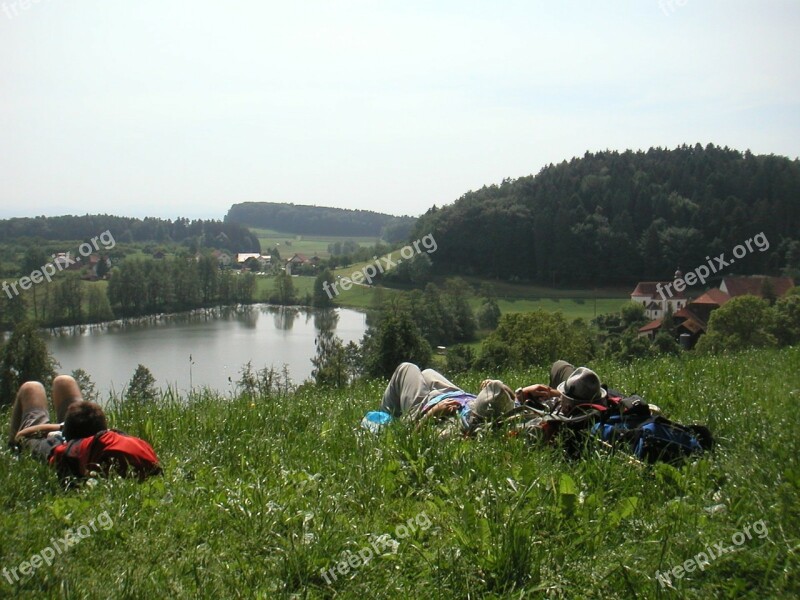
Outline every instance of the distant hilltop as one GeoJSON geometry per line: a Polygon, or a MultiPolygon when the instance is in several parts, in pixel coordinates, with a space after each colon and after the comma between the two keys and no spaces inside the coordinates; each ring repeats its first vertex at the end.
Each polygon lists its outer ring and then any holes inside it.
{"type": "Polygon", "coordinates": [[[232,205],[225,218],[225,223],[234,223],[250,227],[270,229],[286,233],[309,235],[319,235],[369,237],[381,238],[390,242],[403,241],[407,239],[417,218],[405,216],[400,217],[366,210],[356,210],[285,203],[259,202],[245,202],[232,205]]]}
{"type": "Polygon", "coordinates": [[[672,149],[654,148],[644,151],[586,153],[583,157],[544,167],[538,173],[466,193],[453,204],[432,209],[419,218],[413,236],[434,235],[439,249],[430,256],[435,272],[446,275],[465,275],[566,286],[629,285],[637,281],[669,280],[677,269],[687,270],[713,262],[715,278],[734,275],[785,275],[800,278],[800,161],[776,155],[756,155],[719,146],[698,144],[672,149]],[[757,237],[764,242],[757,248],[744,246],[757,237]]]}

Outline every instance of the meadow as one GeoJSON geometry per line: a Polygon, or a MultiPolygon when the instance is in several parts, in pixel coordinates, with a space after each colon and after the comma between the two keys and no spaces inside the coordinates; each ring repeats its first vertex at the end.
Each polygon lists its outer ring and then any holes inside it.
{"type": "Polygon", "coordinates": [[[296,253],[301,253],[310,258],[315,255],[321,258],[327,258],[331,255],[328,250],[328,246],[337,242],[345,242],[349,240],[356,242],[361,246],[373,246],[381,241],[378,237],[328,236],[304,235],[286,233],[268,229],[251,228],[251,230],[259,239],[261,247],[264,252],[269,248],[277,247],[283,259],[287,259],[296,253]]]}
{"type": "MultiPolygon", "coordinates": [[[[0,452],[1,491],[0,597],[39,598],[782,598],[800,596],[800,467],[797,463],[800,389],[800,347],[717,357],[682,356],[622,364],[601,361],[592,365],[610,385],[655,401],[675,421],[707,423],[716,434],[719,448],[711,455],[681,467],[637,465],[601,449],[590,449],[582,460],[568,460],[557,448],[541,447],[496,430],[478,439],[441,439],[434,428],[419,430],[398,421],[377,436],[359,428],[361,416],[378,406],[385,382],[369,380],[338,391],[305,386],[295,391],[225,397],[209,391],[142,404],[119,402],[110,411],[113,425],[152,442],[164,464],[164,475],[141,484],[121,479],[100,480],[77,491],[63,492],[49,467],[0,452]],[[10,571],[72,533],[76,543],[16,582],[10,571]],[[697,568],[693,558],[721,546],[731,550],[697,568]]],[[[545,366],[501,375],[512,387],[548,379],[545,366]]],[[[476,390],[484,373],[453,377],[464,389],[476,390]]]]}

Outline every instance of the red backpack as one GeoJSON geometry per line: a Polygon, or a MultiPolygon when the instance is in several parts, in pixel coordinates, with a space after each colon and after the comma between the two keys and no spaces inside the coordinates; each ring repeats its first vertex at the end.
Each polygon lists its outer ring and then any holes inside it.
{"type": "Polygon", "coordinates": [[[50,463],[55,465],[60,477],[65,478],[71,477],[84,478],[94,472],[106,476],[113,471],[124,477],[129,476],[136,476],[140,481],[151,475],[157,475],[162,472],[158,459],[152,447],[146,441],[115,430],[104,430],[91,437],[72,440],[54,448],[50,457],[50,463]]]}

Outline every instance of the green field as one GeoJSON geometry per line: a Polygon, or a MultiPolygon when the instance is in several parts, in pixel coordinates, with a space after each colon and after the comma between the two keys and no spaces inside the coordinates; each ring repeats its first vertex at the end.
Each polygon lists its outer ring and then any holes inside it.
{"type": "MultiPolygon", "coordinates": [[[[221,398],[212,394],[117,407],[111,414],[113,425],[150,440],[163,461],[165,475],[142,484],[112,479],[68,494],[61,491],[49,467],[0,452],[2,546],[0,567],[15,569],[62,538],[99,519],[106,524],[28,575],[0,577],[0,596],[10,598],[541,598],[793,598],[800,594],[800,468],[797,463],[800,389],[800,348],[716,358],[680,357],[628,364],[592,364],[607,382],[656,402],[675,420],[707,422],[720,442],[715,454],[683,467],[642,467],[600,450],[570,462],[557,449],[541,448],[499,431],[477,440],[440,439],[434,430],[415,431],[401,422],[377,437],[358,428],[361,415],[378,406],[385,382],[375,381],[336,391],[306,387],[291,396],[221,398]],[[719,544],[734,549],[662,587],[658,577],[719,544]],[[366,547],[376,550],[365,565],[349,557],[367,556],[366,547]]],[[[547,379],[545,366],[504,375],[511,387],[547,379]]],[[[468,390],[477,388],[481,374],[455,379],[468,390]]]]}
{"type": "MultiPolygon", "coordinates": [[[[589,321],[598,315],[617,312],[626,304],[630,302],[630,289],[608,288],[593,290],[572,290],[503,282],[473,278],[466,278],[467,282],[476,290],[482,285],[491,287],[502,313],[528,312],[541,309],[550,312],[560,311],[569,319],[583,318],[589,321]]],[[[350,290],[341,292],[336,299],[337,304],[357,308],[368,308],[373,305],[374,288],[363,285],[354,285],[350,290]]],[[[360,263],[333,271],[335,277],[351,277],[353,273],[360,271],[367,263],[360,263]]],[[[477,310],[483,301],[477,291],[469,300],[473,309],[477,310]]],[[[388,297],[398,291],[384,287],[384,296],[388,297]]]]}
{"type": "MultiPolygon", "coordinates": [[[[562,298],[520,299],[509,299],[501,298],[497,300],[502,313],[530,312],[541,309],[550,312],[560,311],[569,319],[582,318],[586,320],[591,320],[602,314],[617,312],[626,304],[630,302],[630,298],[599,298],[595,299],[573,298],[562,298]]],[[[473,302],[474,308],[479,307],[480,301],[473,302]]]]}
{"type": "Polygon", "coordinates": [[[258,237],[263,251],[277,246],[282,258],[287,259],[296,253],[304,254],[309,258],[315,255],[325,259],[330,256],[328,249],[329,244],[351,240],[362,246],[372,246],[380,242],[379,238],[363,237],[321,236],[300,235],[284,233],[266,229],[251,228],[252,232],[258,237]]]}

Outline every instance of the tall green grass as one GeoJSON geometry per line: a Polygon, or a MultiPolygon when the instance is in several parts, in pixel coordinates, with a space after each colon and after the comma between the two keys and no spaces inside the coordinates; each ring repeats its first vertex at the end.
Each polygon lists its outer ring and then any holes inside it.
{"type": "MultiPolygon", "coordinates": [[[[557,449],[537,447],[497,431],[475,440],[441,439],[434,428],[417,431],[400,421],[376,437],[358,428],[362,415],[378,406],[384,382],[366,382],[338,392],[307,386],[290,395],[226,398],[206,391],[187,398],[169,397],[157,405],[120,405],[111,410],[112,425],[150,440],[164,463],[165,475],[141,484],[114,478],[73,492],[62,492],[50,468],[2,453],[0,568],[13,568],[51,544],[50,539],[108,512],[114,526],[96,532],[16,584],[0,576],[0,597],[19,598],[304,597],[379,598],[730,598],[797,597],[800,593],[800,520],[798,448],[800,385],[800,348],[713,358],[687,356],[627,364],[599,363],[592,365],[612,386],[645,396],[678,421],[708,422],[720,442],[714,455],[679,468],[664,465],[642,467],[598,450],[581,461],[569,461],[557,449]],[[769,536],[747,540],[734,551],[662,588],[655,577],[721,541],[730,547],[732,536],[761,520],[769,536]],[[333,580],[322,575],[384,534],[396,539],[397,547],[333,580]],[[396,528],[423,513],[431,525],[399,538],[396,528]]],[[[548,381],[545,367],[504,374],[509,385],[548,381]]],[[[467,390],[477,389],[481,373],[454,379],[467,390]]]]}

